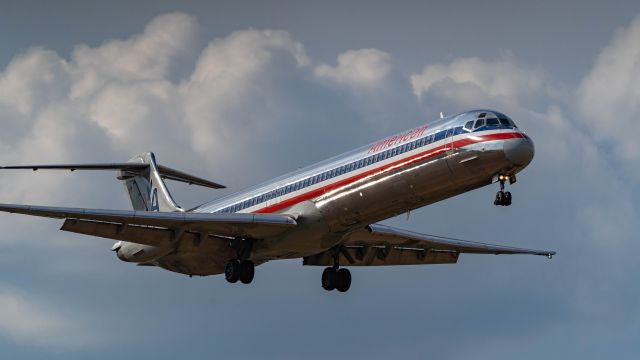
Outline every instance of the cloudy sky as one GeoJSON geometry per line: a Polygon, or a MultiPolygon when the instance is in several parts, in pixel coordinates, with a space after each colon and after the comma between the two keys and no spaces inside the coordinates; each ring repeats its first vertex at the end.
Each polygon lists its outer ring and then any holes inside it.
{"type": "MultiPolygon", "coordinates": [[[[275,262],[259,267],[252,286],[231,286],[221,276],[194,278],[120,262],[110,251],[111,241],[58,232],[60,221],[0,214],[0,355],[18,359],[80,359],[208,357],[265,358],[387,358],[394,356],[446,359],[637,358],[640,351],[639,210],[640,121],[640,3],[632,1],[590,3],[575,1],[538,2],[449,0],[376,2],[286,1],[259,2],[163,1],[60,2],[0,1],[0,164],[123,161],[140,152],[154,151],[160,162],[231,186],[227,191],[212,191],[169,184],[180,204],[189,207],[436,118],[440,111],[451,114],[479,107],[495,108],[508,114],[536,141],[536,157],[511,189],[515,205],[505,208],[492,206],[495,186],[480,189],[387,222],[406,229],[466,239],[559,251],[552,261],[536,257],[465,255],[457,265],[353,269],[354,284],[347,294],[327,293],[319,287],[322,268],[302,267],[298,260],[275,262]]],[[[129,203],[113,173],[11,173],[0,173],[0,202],[126,209],[129,203]]]]}

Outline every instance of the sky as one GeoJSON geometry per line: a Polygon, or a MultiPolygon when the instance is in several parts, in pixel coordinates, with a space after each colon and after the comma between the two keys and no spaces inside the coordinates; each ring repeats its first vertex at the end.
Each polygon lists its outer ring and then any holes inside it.
{"type": "MultiPolygon", "coordinates": [[[[442,359],[638,358],[640,337],[639,222],[640,145],[634,133],[640,132],[640,3],[631,1],[605,2],[559,1],[543,3],[516,1],[323,1],[218,2],[214,1],[64,1],[0,1],[0,164],[120,162],[146,151],[154,151],[160,163],[229,185],[229,190],[208,190],[172,183],[168,185],[178,203],[188,208],[437,118],[439,113],[453,114],[476,108],[493,108],[508,114],[536,143],[536,157],[511,188],[515,203],[509,208],[492,206],[496,186],[485,187],[389,220],[384,223],[420,232],[492,243],[558,251],[556,257],[462,255],[457,265],[354,268],[352,288],[346,294],[326,293],[320,286],[321,268],[303,267],[301,260],[274,261],[258,267],[251,286],[229,285],[222,276],[192,277],[120,262],[110,250],[113,241],[59,232],[60,221],[0,213],[0,355],[14,359],[78,359],[216,357],[293,359],[423,357],[442,359]]],[[[0,203],[129,209],[122,186],[111,173],[0,172],[0,203]]]]}

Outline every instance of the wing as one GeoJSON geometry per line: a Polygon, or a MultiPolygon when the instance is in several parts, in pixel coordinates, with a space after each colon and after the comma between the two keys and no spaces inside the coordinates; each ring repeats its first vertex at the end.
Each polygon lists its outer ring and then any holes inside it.
{"type": "Polygon", "coordinates": [[[194,236],[207,235],[213,235],[225,237],[238,237],[259,239],[279,234],[298,225],[295,219],[287,215],[267,214],[248,214],[244,213],[230,214],[217,214],[182,212],[158,212],[90,209],[6,204],[0,204],[0,211],[52,218],[66,219],[61,230],[125,241],[147,245],[160,246],[178,239],[184,235],[194,236]]]}
{"type": "MultiPolygon", "coordinates": [[[[364,229],[356,231],[348,235],[338,253],[339,264],[353,266],[403,265],[456,263],[460,253],[493,254],[525,254],[546,256],[550,258],[556,253],[552,251],[541,251],[481,243],[448,238],[418,233],[377,224],[373,224],[364,229]]],[[[304,258],[304,265],[315,265],[330,266],[334,264],[333,257],[335,253],[330,250],[325,252],[304,258]]]]}

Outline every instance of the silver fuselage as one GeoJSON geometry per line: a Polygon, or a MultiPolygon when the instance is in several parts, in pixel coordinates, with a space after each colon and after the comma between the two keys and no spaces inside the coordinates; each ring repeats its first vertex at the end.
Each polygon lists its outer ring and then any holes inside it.
{"type": "MultiPolygon", "coordinates": [[[[258,264],[274,259],[297,258],[316,254],[338,245],[349,232],[375,222],[389,218],[492,183],[500,175],[513,176],[527,166],[533,157],[534,149],[532,140],[514,126],[512,120],[497,125],[469,128],[468,124],[482,114],[505,115],[487,110],[477,110],[442,119],[435,122],[388,138],[318,164],[300,170],[251,189],[200,206],[190,211],[217,213],[247,212],[252,213],[285,213],[295,216],[300,226],[276,237],[255,240],[251,260],[258,264]]],[[[179,246],[154,259],[154,263],[168,270],[195,275],[208,275],[221,273],[226,263],[235,256],[226,239],[215,242],[180,242],[179,246]]]]}

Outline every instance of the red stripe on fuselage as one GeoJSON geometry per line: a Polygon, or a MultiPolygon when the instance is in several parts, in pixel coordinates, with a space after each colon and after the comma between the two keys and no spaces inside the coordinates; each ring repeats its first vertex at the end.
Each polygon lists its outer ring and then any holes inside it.
{"type": "Polygon", "coordinates": [[[400,164],[402,164],[401,169],[415,163],[438,155],[446,152],[449,148],[456,149],[464,147],[473,144],[490,141],[503,140],[528,137],[522,133],[516,132],[511,133],[500,133],[483,136],[477,136],[473,135],[453,142],[448,144],[444,144],[432,149],[396,161],[355,175],[349,178],[343,179],[282,201],[276,204],[253,211],[253,213],[270,213],[293,206],[298,203],[321,196],[325,193],[350,184],[376,173],[382,173],[394,169],[400,164]]]}

